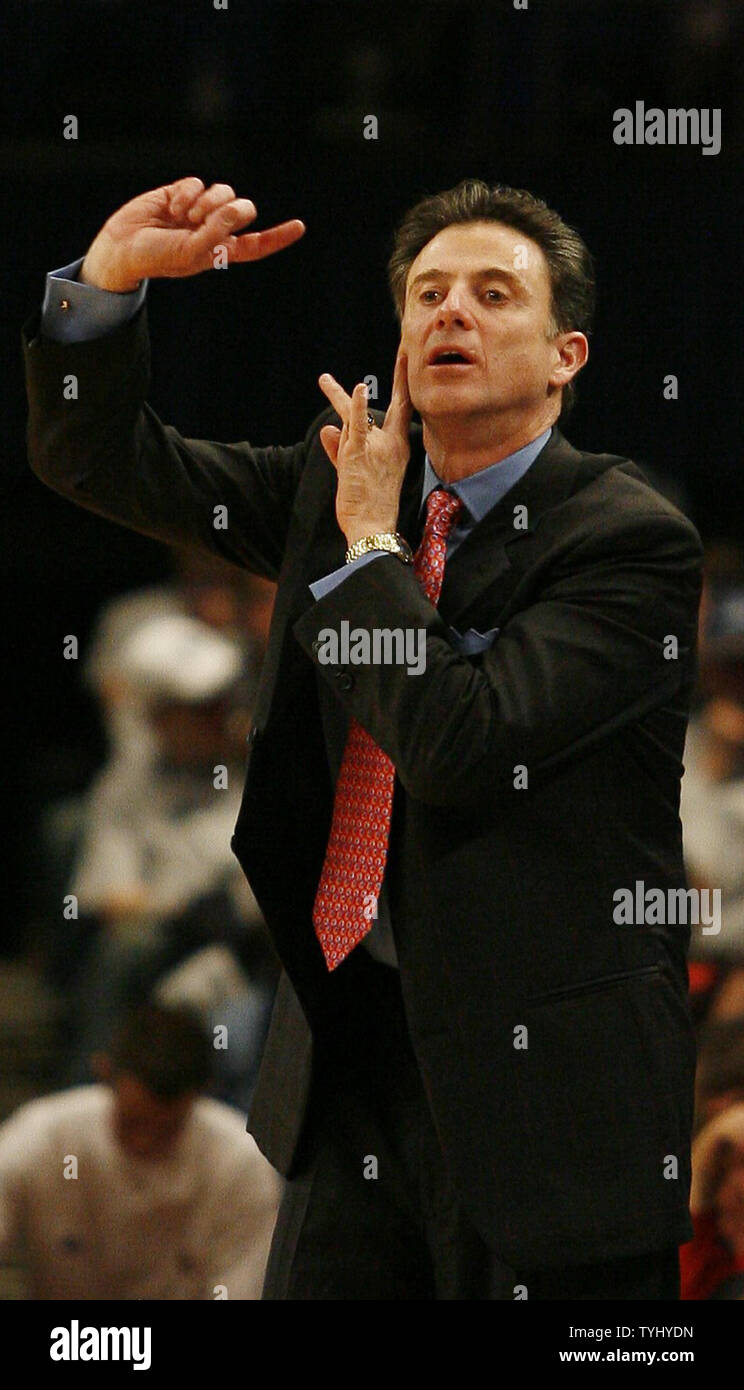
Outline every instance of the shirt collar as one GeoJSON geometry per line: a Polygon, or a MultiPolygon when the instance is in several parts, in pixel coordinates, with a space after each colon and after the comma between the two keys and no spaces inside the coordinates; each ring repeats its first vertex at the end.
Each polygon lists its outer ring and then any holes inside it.
{"type": "Polygon", "coordinates": [[[550,438],[551,432],[549,427],[535,439],[503,459],[473,474],[450,485],[444,484],[437,475],[427,453],[425,457],[425,465],[421,506],[425,504],[430,492],[439,487],[453,491],[461,500],[474,522],[478,522],[496,505],[527,471],[550,438]]]}

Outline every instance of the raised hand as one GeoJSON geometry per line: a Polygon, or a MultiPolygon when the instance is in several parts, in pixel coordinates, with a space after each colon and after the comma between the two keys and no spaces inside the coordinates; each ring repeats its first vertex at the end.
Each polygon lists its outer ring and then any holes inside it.
{"type": "Polygon", "coordinates": [[[327,425],[320,432],[321,442],[337,471],[336,516],[349,546],[362,537],[377,532],[393,532],[396,528],[401,487],[410,452],[409,427],[412,411],[407,382],[406,356],[400,346],[396,360],[391,400],[381,427],[368,427],[366,389],[363,383],[356,384],[350,397],[332,376],[323,373],[318,384],[343,421],[343,428],[327,425]]]}
{"type": "Polygon", "coordinates": [[[227,263],[258,260],[290,245],[306,231],[302,221],[293,219],[263,231],[239,234],[237,230],[250,224],[258,215],[252,200],[237,197],[229,184],[214,184],[207,188],[199,178],[188,177],[144,193],[125,204],[108,219],[87,252],[80,273],[81,280],[104,289],[125,292],[136,288],[143,278],[190,276],[213,268],[215,247],[224,247],[227,263]]]}

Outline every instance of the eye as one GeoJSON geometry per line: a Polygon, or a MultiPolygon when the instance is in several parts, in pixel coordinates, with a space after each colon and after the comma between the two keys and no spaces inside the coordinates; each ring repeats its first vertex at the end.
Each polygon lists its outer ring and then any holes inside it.
{"type": "Polygon", "coordinates": [[[438,295],[439,291],[432,289],[426,289],[422,291],[421,298],[424,302],[433,302],[428,296],[438,295]]]}
{"type": "Polygon", "coordinates": [[[490,300],[490,302],[498,302],[505,299],[506,297],[502,291],[491,288],[486,291],[486,298],[490,300]]]}

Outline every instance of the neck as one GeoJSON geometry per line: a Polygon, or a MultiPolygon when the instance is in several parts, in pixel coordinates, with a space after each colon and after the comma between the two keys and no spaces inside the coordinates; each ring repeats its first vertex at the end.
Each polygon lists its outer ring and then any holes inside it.
{"type": "Polygon", "coordinates": [[[422,418],[424,446],[439,477],[443,482],[450,483],[460,480],[506,458],[535,439],[554,424],[559,414],[552,403],[525,419],[483,417],[441,416],[422,418]]]}

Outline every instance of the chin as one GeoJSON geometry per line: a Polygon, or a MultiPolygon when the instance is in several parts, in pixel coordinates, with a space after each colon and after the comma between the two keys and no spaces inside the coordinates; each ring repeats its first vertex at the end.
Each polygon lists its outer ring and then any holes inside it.
{"type": "Polygon", "coordinates": [[[469,389],[464,388],[464,384],[459,387],[440,387],[419,393],[416,399],[412,398],[413,404],[420,414],[427,414],[432,416],[458,413],[464,410],[476,409],[483,404],[469,389]]]}

